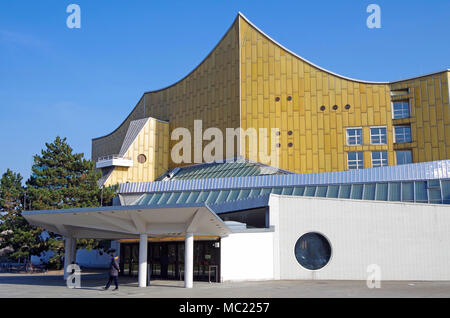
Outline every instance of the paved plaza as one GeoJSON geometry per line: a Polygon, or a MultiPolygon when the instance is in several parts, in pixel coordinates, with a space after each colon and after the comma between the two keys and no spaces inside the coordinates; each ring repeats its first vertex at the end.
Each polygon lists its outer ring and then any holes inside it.
{"type": "Polygon", "coordinates": [[[106,275],[102,273],[84,273],[82,276],[80,289],[68,289],[59,273],[52,272],[45,274],[0,274],[0,298],[25,297],[48,297],[65,298],[78,297],[90,298],[109,297],[138,297],[161,298],[292,298],[327,297],[422,297],[450,297],[450,282],[382,282],[380,289],[368,289],[365,281],[274,281],[252,282],[218,283],[194,282],[194,289],[184,289],[182,281],[152,281],[150,286],[146,288],[138,288],[137,278],[120,278],[120,291],[107,290],[101,290],[106,281],[106,275]]]}

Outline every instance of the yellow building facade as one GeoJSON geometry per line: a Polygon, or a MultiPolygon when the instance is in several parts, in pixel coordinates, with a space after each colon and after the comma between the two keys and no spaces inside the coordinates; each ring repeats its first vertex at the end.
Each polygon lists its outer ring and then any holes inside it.
{"type": "MultiPolygon", "coordinates": [[[[450,139],[449,70],[402,81],[378,83],[355,80],[331,72],[313,64],[285,48],[265,34],[240,13],[217,45],[199,66],[178,82],[164,89],[145,93],[125,121],[112,134],[92,140],[92,159],[98,163],[109,156],[119,154],[130,159],[130,163],[119,165],[98,164],[104,175],[102,183],[106,185],[118,183],[152,181],[167,170],[190,163],[175,163],[171,157],[171,150],[178,141],[169,137],[176,128],[186,128],[194,135],[194,120],[202,120],[203,130],[213,127],[218,128],[226,135],[225,128],[260,129],[278,129],[276,167],[298,173],[330,172],[406,163],[450,159],[450,139]],[[148,119],[149,128],[140,127],[136,122],[143,119],[148,119]],[[131,150],[125,154],[123,148],[128,142],[131,150]],[[143,161],[141,154],[152,160],[143,161]],[[155,123],[152,130],[150,123],[155,123]]],[[[232,156],[261,161],[261,157],[251,154],[248,146],[242,149],[236,148],[232,156]]],[[[265,146],[269,148],[273,141],[269,139],[265,146]]],[[[223,138],[223,149],[227,149],[223,138]]],[[[265,148],[258,144],[258,149],[265,148]]]]}

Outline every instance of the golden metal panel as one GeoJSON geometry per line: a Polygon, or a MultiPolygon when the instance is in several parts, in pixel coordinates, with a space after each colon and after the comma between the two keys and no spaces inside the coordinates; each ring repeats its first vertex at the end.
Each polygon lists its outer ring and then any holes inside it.
{"type": "MultiPolygon", "coordinates": [[[[100,156],[118,153],[126,134],[130,122],[137,119],[151,117],[169,122],[167,133],[158,133],[158,137],[153,145],[151,134],[145,134],[137,139],[138,148],[133,148],[135,152],[153,151],[158,161],[163,161],[176,142],[161,136],[170,134],[175,128],[182,127],[193,131],[194,120],[203,120],[203,130],[214,126],[225,132],[226,128],[246,128],[265,129],[278,128],[281,132],[278,167],[300,173],[347,170],[347,152],[352,151],[364,151],[365,167],[371,167],[371,151],[388,151],[389,165],[395,165],[395,149],[412,149],[414,162],[450,159],[450,87],[450,72],[448,71],[392,83],[371,83],[345,78],[316,66],[285,49],[260,31],[239,14],[233,24],[218,44],[200,65],[184,78],[173,85],[161,90],[145,93],[128,117],[114,132],[104,137],[92,139],[92,157],[95,161],[100,156]],[[391,101],[409,99],[411,118],[392,120],[391,101]],[[410,125],[413,141],[407,144],[394,144],[394,125],[410,125]],[[363,131],[363,146],[352,147],[346,146],[346,131],[347,127],[361,127],[363,131]],[[370,145],[370,128],[374,126],[386,126],[388,145],[370,145]],[[409,88],[408,94],[400,96],[391,96],[391,90],[409,88]],[[274,98],[281,98],[277,103],[274,98]],[[294,132],[288,136],[288,131],[294,132]],[[351,107],[346,109],[348,103],[351,107]]],[[[110,179],[114,181],[153,180],[157,173],[154,168],[138,166],[127,171],[118,168],[110,179]]],[[[248,145],[242,153],[237,148],[235,155],[250,158],[248,145]]],[[[170,160],[161,166],[171,168],[178,166],[170,160]]]]}

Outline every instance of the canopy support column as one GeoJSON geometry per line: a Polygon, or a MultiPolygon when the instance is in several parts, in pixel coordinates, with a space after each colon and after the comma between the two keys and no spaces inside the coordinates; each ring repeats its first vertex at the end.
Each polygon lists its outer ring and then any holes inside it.
{"type": "Polygon", "coordinates": [[[64,280],[66,280],[68,275],[67,270],[68,265],[72,264],[73,260],[72,255],[73,255],[72,251],[74,243],[74,239],[70,237],[65,237],[65,246],[64,269],[64,280]]]}
{"type": "Polygon", "coordinates": [[[139,256],[139,266],[138,281],[139,287],[147,287],[147,255],[148,239],[148,235],[146,234],[142,234],[140,235],[139,256]]]}
{"type": "Polygon", "coordinates": [[[184,268],[185,284],[185,288],[192,288],[193,286],[193,270],[194,248],[194,237],[193,233],[186,233],[185,242],[185,264],[184,268]]]}
{"type": "Polygon", "coordinates": [[[73,239],[71,248],[71,262],[72,262],[76,264],[77,248],[77,241],[74,237],[73,239]]]}

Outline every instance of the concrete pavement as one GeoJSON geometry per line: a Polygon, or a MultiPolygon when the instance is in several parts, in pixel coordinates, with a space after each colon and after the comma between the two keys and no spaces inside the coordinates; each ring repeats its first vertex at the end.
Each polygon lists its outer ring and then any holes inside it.
{"type": "Polygon", "coordinates": [[[450,282],[382,282],[380,289],[368,289],[365,281],[274,281],[252,282],[231,282],[218,284],[214,283],[195,282],[193,289],[183,289],[184,281],[152,281],[150,286],[146,288],[138,288],[137,278],[129,278],[119,277],[120,287],[119,291],[113,291],[113,286],[107,291],[102,290],[107,278],[105,274],[95,273],[84,273],[82,276],[80,289],[68,289],[60,274],[49,273],[45,274],[5,274],[0,274],[0,298],[27,297],[37,298],[48,297],[64,298],[79,297],[89,298],[110,297],[138,297],[161,298],[270,298],[351,297],[388,297],[450,297],[450,282]]]}

